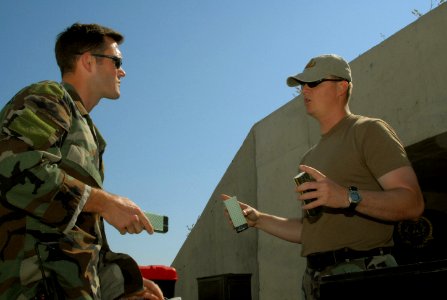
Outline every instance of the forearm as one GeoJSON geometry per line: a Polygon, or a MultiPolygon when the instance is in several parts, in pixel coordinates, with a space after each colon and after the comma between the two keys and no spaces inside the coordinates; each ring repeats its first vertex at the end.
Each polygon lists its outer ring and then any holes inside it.
{"type": "Polygon", "coordinates": [[[416,191],[405,188],[397,188],[392,190],[382,191],[360,191],[362,196],[362,200],[355,210],[358,212],[381,220],[390,221],[398,221],[410,219],[417,219],[422,213],[424,208],[424,204],[420,194],[416,191]]]}
{"type": "Polygon", "coordinates": [[[424,207],[424,200],[414,171],[409,167],[402,167],[386,174],[378,179],[384,191],[366,191],[360,192],[363,199],[357,207],[357,211],[372,217],[387,221],[398,221],[410,219],[416,219],[423,213],[424,207]]]}
{"type": "Polygon", "coordinates": [[[107,205],[107,199],[109,195],[108,193],[100,189],[96,188],[92,188],[88,199],[83,209],[84,212],[96,213],[101,214],[105,209],[105,205],[107,205]]]}
{"type": "Polygon", "coordinates": [[[122,214],[129,214],[137,214],[141,211],[135,204],[128,199],[124,197],[110,193],[102,189],[98,188],[91,188],[91,192],[83,209],[84,212],[95,213],[104,216],[110,214],[122,214]]]}
{"type": "Polygon", "coordinates": [[[302,222],[301,219],[296,218],[290,219],[271,215],[263,213],[260,213],[259,217],[255,226],[255,228],[259,229],[265,232],[284,240],[295,243],[301,243],[302,222]]]}
{"type": "Polygon", "coordinates": [[[83,212],[96,213],[102,217],[111,225],[115,227],[121,234],[130,233],[139,233],[143,230],[147,230],[149,233],[153,233],[153,228],[149,221],[140,207],[128,198],[113,194],[98,188],[92,188],[88,200],[83,208],[83,212]]]}

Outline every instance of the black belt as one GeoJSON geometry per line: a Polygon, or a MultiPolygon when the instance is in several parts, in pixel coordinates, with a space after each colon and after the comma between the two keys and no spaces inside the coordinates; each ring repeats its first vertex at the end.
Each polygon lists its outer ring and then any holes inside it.
{"type": "Polygon", "coordinates": [[[358,251],[347,248],[340,249],[338,250],[311,254],[307,256],[307,264],[309,268],[316,270],[321,270],[329,266],[334,265],[341,262],[346,262],[350,260],[355,259],[377,256],[379,256],[391,253],[392,247],[382,247],[364,251],[358,251]]]}

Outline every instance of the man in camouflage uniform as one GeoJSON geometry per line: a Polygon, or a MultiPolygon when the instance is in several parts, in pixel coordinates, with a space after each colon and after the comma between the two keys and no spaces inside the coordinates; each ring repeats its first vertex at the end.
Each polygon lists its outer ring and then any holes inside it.
{"type": "Polygon", "coordinates": [[[143,279],[135,261],[130,256],[111,252],[106,241],[103,219],[122,233],[139,233],[144,230],[152,234],[153,228],[143,211],[129,199],[103,191],[103,155],[106,143],[90,118],[89,113],[101,98],[117,99],[120,95],[120,79],[126,75],[121,66],[122,57],[118,46],[123,40],[123,36],[114,30],[95,24],[81,24],[75,23],[59,35],[55,46],[56,58],[62,74],[62,83],[45,81],[30,85],[19,92],[9,101],[0,113],[1,130],[0,135],[0,299],[111,299],[136,296],[146,299],[164,299],[160,288],[151,281],[143,279]]]}

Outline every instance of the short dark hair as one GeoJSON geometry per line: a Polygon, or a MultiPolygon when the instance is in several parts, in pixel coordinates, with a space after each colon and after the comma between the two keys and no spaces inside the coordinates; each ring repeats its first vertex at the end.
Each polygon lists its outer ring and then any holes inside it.
{"type": "Polygon", "coordinates": [[[67,28],[57,36],[55,47],[55,52],[56,60],[62,75],[68,72],[73,72],[76,60],[76,56],[88,51],[102,51],[105,47],[105,36],[113,39],[116,43],[121,44],[124,40],[124,36],[120,33],[110,28],[96,24],[85,24],[75,23],[67,28]]]}

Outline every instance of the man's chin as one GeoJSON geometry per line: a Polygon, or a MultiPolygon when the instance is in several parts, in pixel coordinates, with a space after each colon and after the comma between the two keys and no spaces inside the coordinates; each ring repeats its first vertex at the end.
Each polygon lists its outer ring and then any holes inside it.
{"type": "Polygon", "coordinates": [[[105,97],[105,99],[112,100],[118,100],[120,98],[120,94],[119,93],[116,95],[105,97]]]}

